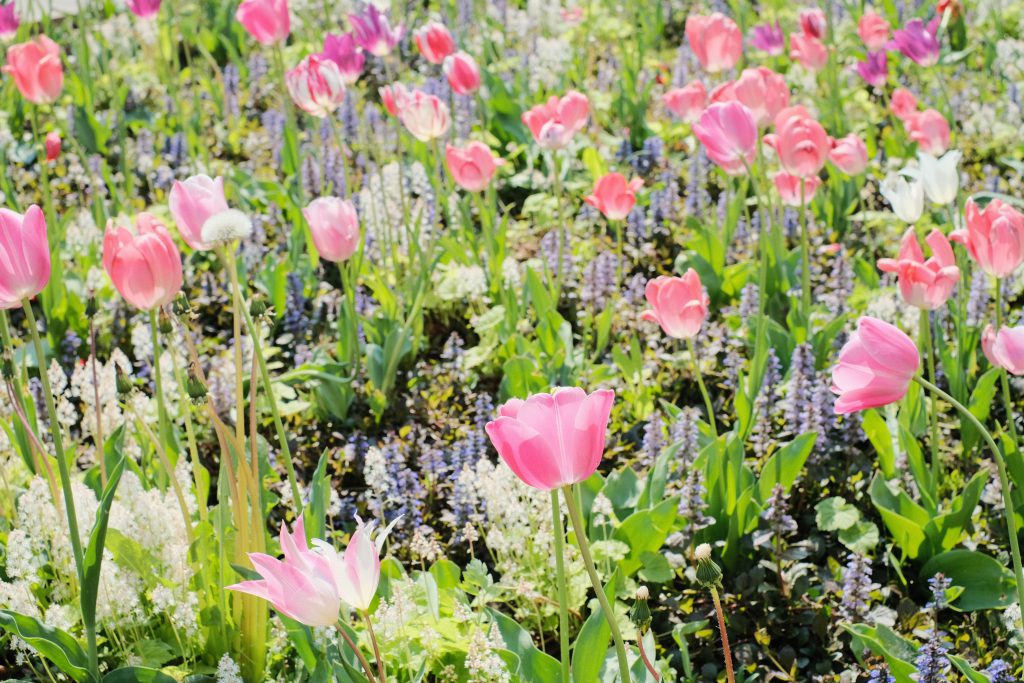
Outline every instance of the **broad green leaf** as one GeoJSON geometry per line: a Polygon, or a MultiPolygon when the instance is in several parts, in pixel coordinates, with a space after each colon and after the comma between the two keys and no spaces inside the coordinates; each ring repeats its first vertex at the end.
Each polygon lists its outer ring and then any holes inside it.
{"type": "Polygon", "coordinates": [[[0,608],[0,626],[11,635],[19,638],[32,647],[64,673],[76,681],[90,681],[87,654],[75,639],[65,631],[48,626],[32,617],[0,608]]]}
{"type": "Polygon", "coordinates": [[[939,554],[927,562],[921,570],[921,577],[925,579],[940,573],[951,579],[953,584],[964,589],[954,606],[965,611],[974,611],[1007,607],[1015,602],[1015,583],[1013,573],[992,557],[976,551],[958,549],[939,554]]]}
{"type": "Polygon", "coordinates": [[[816,514],[816,523],[819,529],[826,531],[846,530],[854,526],[860,519],[860,513],[858,509],[843,498],[837,496],[824,499],[815,506],[816,514]]]}
{"type": "Polygon", "coordinates": [[[119,481],[124,471],[126,459],[122,458],[109,474],[107,485],[100,500],[88,545],[83,558],[83,574],[81,603],[83,615],[83,620],[86,624],[95,623],[95,613],[102,562],[110,510],[119,481]]]}
{"type": "Polygon", "coordinates": [[[518,657],[519,666],[518,680],[529,681],[535,681],[539,683],[556,683],[560,676],[560,666],[557,660],[536,648],[528,631],[521,627],[516,621],[496,610],[487,610],[496,625],[507,649],[518,657]]]}
{"type": "Polygon", "coordinates": [[[102,679],[103,683],[176,683],[176,679],[156,669],[138,666],[132,667],[125,667],[117,669],[105,675],[102,679]]]}

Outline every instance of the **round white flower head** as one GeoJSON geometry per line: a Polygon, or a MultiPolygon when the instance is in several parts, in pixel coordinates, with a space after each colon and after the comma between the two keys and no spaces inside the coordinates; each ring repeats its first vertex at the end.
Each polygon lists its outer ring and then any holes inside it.
{"type": "Polygon", "coordinates": [[[241,211],[234,209],[228,209],[213,215],[204,222],[201,231],[202,241],[212,246],[226,244],[234,240],[244,240],[252,234],[252,223],[249,217],[241,211]]]}
{"type": "Polygon", "coordinates": [[[694,551],[694,558],[698,561],[704,561],[710,559],[712,550],[710,544],[706,543],[702,543],[697,546],[694,551]]]}
{"type": "Polygon", "coordinates": [[[650,596],[649,587],[641,585],[636,591],[635,596],[636,600],[648,600],[650,596]]]}

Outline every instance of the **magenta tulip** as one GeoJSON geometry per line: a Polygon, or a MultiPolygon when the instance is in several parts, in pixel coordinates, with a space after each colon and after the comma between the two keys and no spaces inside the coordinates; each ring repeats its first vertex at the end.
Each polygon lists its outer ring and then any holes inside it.
{"type": "Polygon", "coordinates": [[[127,5],[128,9],[136,16],[144,20],[149,20],[158,16],[161,5],[161,0],[128,0],[127,5]]]}
{"type": "Polygon", "coordinates": [[[356,45],[354,37],[351,33],[339,34],[327,34],[324,41],[323,57],[332,61],[336,64],[345,84],[350,85],[356,82],[361,75],[365,62],[365,56],[361,49],[356,45]]]}
{"type": "Polygon", "coordinates": [[[365,12],[360,14],[349,14],[349,20],[353,28],[354,37],[358,45],[371,54],[378,57],[386,56],[395,48],[402,36],[404,31],[402,25],[392,29],[387,18],[373,3],[369,3],[365,12]]]}
{"type": "Polygon", "coordinates": [[[235,17],[255,40],[264,45],[271,45],[282,42],[287,38],[290,32],[290,20],[289,9],[287,0],[243,0],[236,11],[235,17]]]}

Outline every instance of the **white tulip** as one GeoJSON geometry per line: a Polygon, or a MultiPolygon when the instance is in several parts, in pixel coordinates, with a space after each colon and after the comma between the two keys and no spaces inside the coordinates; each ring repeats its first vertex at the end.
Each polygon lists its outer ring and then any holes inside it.
{"type": "Polygon", "coordinates": [[[919,152],[919,172],[925,195],[934,203],[941,205],[946,205],[955,201],[959,188],[959,175],[957,165],[963,154],[958,150],[951,150],[940,158],[924,152],[919,152]]]}
{"type": "Polygon", "coordinates": [[[923,183],[915,177],[908,177],[902,174],[889,173],[880,185],[880,191],[883,196],[890,204],[894,213],[902,220],[907,223],[913,224],[920,218],[924,207],[924,194],[923,183]]]}

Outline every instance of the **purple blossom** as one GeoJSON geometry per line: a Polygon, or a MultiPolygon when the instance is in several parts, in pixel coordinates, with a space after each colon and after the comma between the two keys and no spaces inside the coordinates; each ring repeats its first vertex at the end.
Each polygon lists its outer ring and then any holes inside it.
{"type": "Polygon", "coordinates": [[[346,83],[350,84],[355,82],[360,76],[365,63],[365,56],[357,43],[352,32],[339,35],[328,33],[325,39],[322,56],[332,61],[337,65],[342,76],[346,83]]]}
{"type": "Polygon", "coordinates": [[[350,14],[349,19],[353,29],[354,40],[359,46],[374,56],[381,57],[388,55],[395,47],[404,33],[403,25],[392,29],[386,16],[371,3],[363,14],[350,14]]]}
{"type": "Polygon", "coordinates": [[[865,82],[874,87],[881,87],[886,83],[888,75],[888,70],[887,55],[885,51],[877,51],[879,52],[868,53],[866,59],[857,63],[856,68],[857,72],[865,82]]]}
{"type": "Polygon", "coordinates": [[[932,25],[926,26],[922,20],[916,18],[911,20],[901,29],[895,31],[893,41],[889,44],[899,50],[902,54],[921,66],[928,67],[937,63],[939,56],[940,45],[932,25]]]}
{"type": "Polygon", "coordinates": [[[752,31],[751,44],[757,49],[773,56],[781,55],[784,51],[785,47],[785,40],[782,28],[777,20],[774,25],[770,24],[763,24],[755,26],[752,31]]]}

